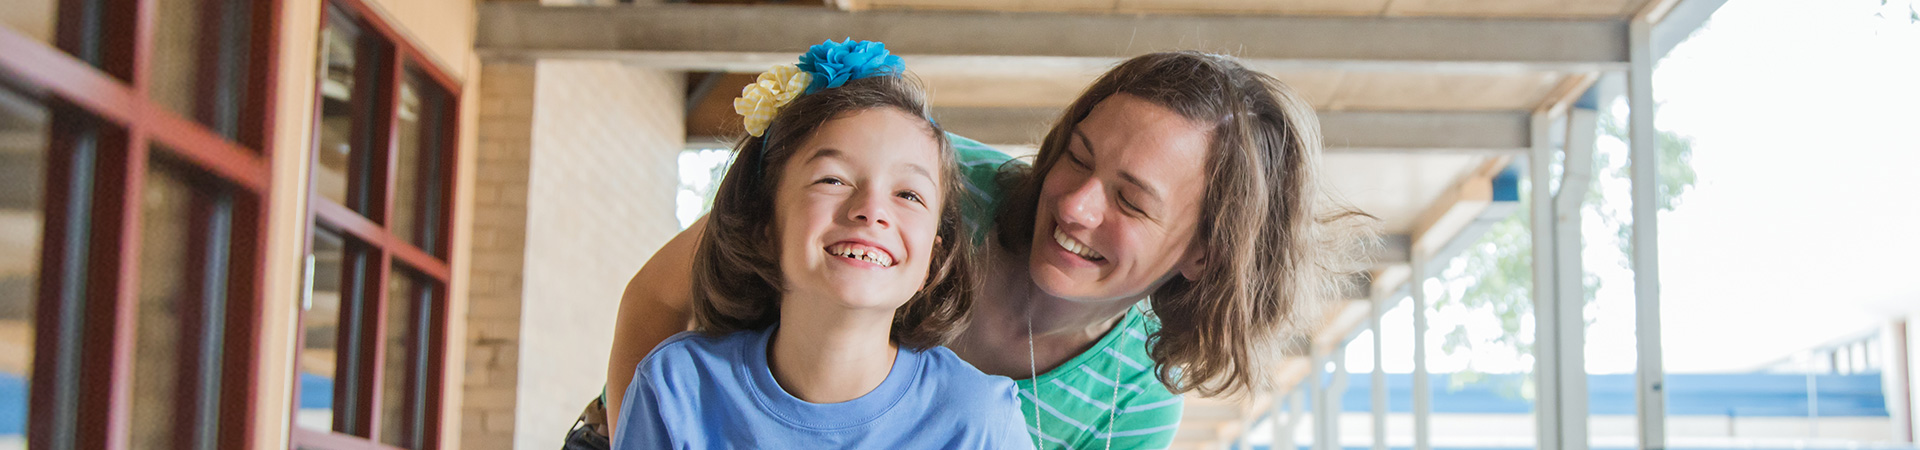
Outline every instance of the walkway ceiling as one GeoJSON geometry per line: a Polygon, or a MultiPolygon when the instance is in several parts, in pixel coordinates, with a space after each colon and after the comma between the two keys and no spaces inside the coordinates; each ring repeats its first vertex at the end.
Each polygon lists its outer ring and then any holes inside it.
{"type": "MultiPolygon", "coordinates": [[[[677,4],[611,7],[562,7],[520,3],[482,3],[476,47],[489,60],[596,59],[690,72],[689,135],[694,138],[740,135],[729,101],[741,87],[770,65],[789,63],[810,44],[846,37],[886,42],[928,86],[938,121],[951,130],[995,145],[1030,149],[1062,110],[1096,76],[1123,59],[1153,50],[1195,49],[1233,55],[1288,84],[1308,100],[1320,114],[1327,145],[1327,178],[1338,198],[1382,219],[1390,239],[1373,272],[1372,296],[1393,295],[1407,280],[1407,256],[1479,236],[1471,225],[1507,213],[1487,197],[1491,178],[1533,146],[1535,116],[1556,116],[1604,73],[1627,70],[1629,21],[1642,16],[1655,23],[1680,0],[830,0],[829,6],[677,4]]],[[[1265,394],[1235,400],[1191,399],[1176,448],[1216,448],[1233,440],[1272,403],[1265,394]]],[[[1366,322],[1369,301],[1329,309],[1326,331],[1299,339],[1295,352],[1337,344],[1366,322]]],[[[1655,29],[1655,46],[1662,52],[1690,32],[1698,21],[1677,30],[1655,29]]],[[[1281,376],[1285,388],[1310,372],[1306,358],[1292,358],[1281,376]]]]}

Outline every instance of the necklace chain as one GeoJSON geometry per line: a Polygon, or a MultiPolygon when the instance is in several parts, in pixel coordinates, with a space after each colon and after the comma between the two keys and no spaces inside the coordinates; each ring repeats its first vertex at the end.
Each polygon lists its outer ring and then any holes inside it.
{"type": "MultiPolygon", "coordinates": [[[[1031,308],[1029,304],[1026,319],[1029,349],[1030,376],[1029,380],[1033,398],[1034,436],[1036,449],[1045,448],[1039,438],[1043,433],[1040,424],[1039,404],[1041,399],[1037,376],[1037,368],[1031,308]]],[[[1107,407],[1109,415],[1106,429],[1105,450],[1112,450],[1113,427],[1117,412],[1117,404],[1120,381],[1119,364],[1114,364],[1113,376],[1110,380],[1114,387],[1112,397],[1107,407]]]]}

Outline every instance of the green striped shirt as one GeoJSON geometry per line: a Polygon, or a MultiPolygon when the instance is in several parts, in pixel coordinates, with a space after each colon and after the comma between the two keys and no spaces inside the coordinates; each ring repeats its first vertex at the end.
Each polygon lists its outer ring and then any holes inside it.
{"type": "MultiPolygon", "coordinates": [[[[1147,350],[1148,337],[1160,328],[1158,322],[1142,313],[1142,306],[1130,309],[1120,323],[1085,352],[1034,379],[1016,380],[1029,430],[1041,449],[1105,449],[1110,436],[1113,449],[1162,449],[1171,446],[1183,409],[1182,397],[1172,393],[1157,379],[1147,350]]],[[[990,230],[1002,195],[994,179],[1000,168],[1010,157],[977,141],[949,134],[975,199],[965,213],[981,237],[990,230]]]]}

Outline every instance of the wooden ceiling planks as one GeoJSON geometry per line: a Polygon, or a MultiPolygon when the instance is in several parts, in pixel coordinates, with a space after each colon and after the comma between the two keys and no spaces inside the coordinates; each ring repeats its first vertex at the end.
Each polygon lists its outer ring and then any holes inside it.
{"type": "Polygon", "coordinates": [[[1542,18],[1547,19],[1627,17],[1641,10],[1652,0],[1236,0],[959,0],[838,0],[841,7],[850,10],[890,9],[925,10],[971,10],[975,11],[1229,14],[1318,16],[1469,17],[1494,18],[1542,18]]]}

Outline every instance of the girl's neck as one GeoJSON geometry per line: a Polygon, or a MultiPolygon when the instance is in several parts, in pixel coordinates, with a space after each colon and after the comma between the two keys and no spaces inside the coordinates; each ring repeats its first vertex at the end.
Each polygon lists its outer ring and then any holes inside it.
{"type": "Polygon", "coordinates": [[[1045,373],[1089,349],[1117,325],[1128,309],[1147,296],[1143,295],[1109,301],[1093,302],[1072,301],[1050,295],[1033,284],[1025,257],[1013,258],[1003,256],[994,266],[994,279],[1014,280],[978,299],[972,324],[954,348],[966,360],[987,373],[1023,379],[1034,373],[1045,373]],[[1012,352],[1005,349],[1026,347],[1031,337],[1034,350],[1030,360],[1026,352],[1012,352]],[[1032,326],[1030,336],[1027,325],[1030,318],[1032,326]]]}
{"type": "Polygon", "coordinates": [[[828,311],[819,306],[822,302],[797,301],[792,297],[784,299],[779,324],[768,350],[769,366],[775,379],[790,395],[811,403],[838,403],[857,399],[878,387],[890,372],[899,348],[890,341],[892,310],[876,312],[838,310],[828,311]]]}

